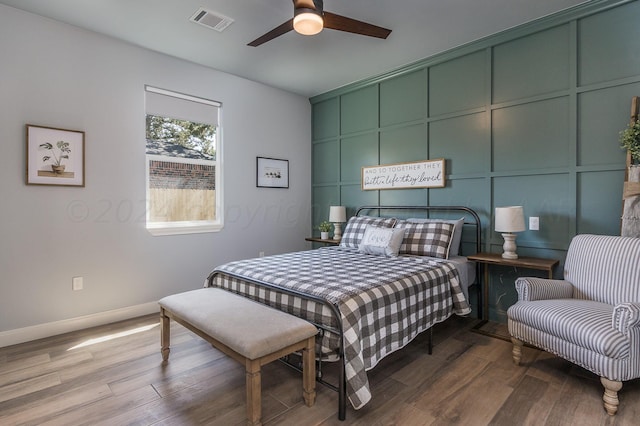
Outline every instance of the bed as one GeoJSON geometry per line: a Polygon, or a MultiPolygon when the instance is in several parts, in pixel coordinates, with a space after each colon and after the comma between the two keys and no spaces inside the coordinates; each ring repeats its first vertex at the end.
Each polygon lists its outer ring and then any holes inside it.
{"type": "Polygon", "coordinates": [[[340,366],[337,385],[318,380],[338,391],[339,417],[342,421],[346,415],[346,399],[358,410],[371,399],[367,374],[385,356],[405,346],[418,335],[454,314],[467,315],[472,311],[468,302],[468,288],[475,280],[477,266],[467,261],[460,248],[470,243],[462,238],[464,228],[470,228],[472,251],[480,251],[480,222],[477,214],[469,208],[456,206],[400,207],[375,206],[360,208],[347,224],[340,245],[227,263],[214,269],[205,281],[205,286],[223,288],[310,321],[321,330],[315,347],[319,361],[338,361],[340,366]],[[439,213],[454,219],[435,219],[429,216],[439,213]],[[378,244],[381,237],[388,237],[385,244],[378,244]],[[424,217],[410,217],[421,213],[424,217]],[[454,237],[458,247],[454,247],[454,237]]]}

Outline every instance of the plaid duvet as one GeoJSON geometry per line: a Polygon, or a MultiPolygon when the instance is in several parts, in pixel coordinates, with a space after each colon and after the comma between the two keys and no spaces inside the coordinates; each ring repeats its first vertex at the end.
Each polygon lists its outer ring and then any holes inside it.
{"type": "MultiPolygon", "coordinates": [[[[341,247],[327,247],[318,249],[232,262],[216,268],[209,276],[204,285],[225,288],[318,324],[336,327],[339,319],[343,328],[344,357],[348,399],[356,410],[364,406],[371,398],[366,371],[372,368],[385,356],[405,346],[421,332],[454,314],[467,315],[471,310],[459,285],[458,273],[453,265],[440,259],[412,257],[398,257],[392,258],[358,253],[357,249],[341,247]],[[281,287],[323,298],[337,307],[341,317],[336,319],[329,308],[316,302],[285,294],[242,280],[244,279],[262,281],[281,287]]],[[[334,333],[325,333],[321,340],[319,351],[323,357],[334,358],[338,356],[339,337],[334,333]]]]}

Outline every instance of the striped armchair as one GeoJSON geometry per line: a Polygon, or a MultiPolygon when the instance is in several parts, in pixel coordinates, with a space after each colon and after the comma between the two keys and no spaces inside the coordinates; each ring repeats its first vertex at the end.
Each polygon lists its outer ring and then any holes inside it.
{"type": "Polygon", "coordinates": [[[598,375],[605,389],[603,397],[604,407],[609,415],[615,415],[619,405],[618,394],[624,381],[640,377],[640,238],[594,235],[576,235],[569,246],[565,264],[563,281],[535,278],[520,278],[515,282],[519,301],[508,309],[508,329],[512,337],[514,362],[519,365],[523,343],[527,343],[561,357],[598,375]]]}

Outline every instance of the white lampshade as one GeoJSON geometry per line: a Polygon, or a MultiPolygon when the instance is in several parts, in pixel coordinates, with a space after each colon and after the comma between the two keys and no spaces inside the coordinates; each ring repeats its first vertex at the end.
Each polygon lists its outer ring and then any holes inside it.
{"type": "Polygon", "coordinates": [[[329,218],[329,222],[334,223],[334,237],[333,235],[334,240],[341,240],[342,231],[341,228],[341,223],[346,221],[346,208],[343,206],[330,206],[329,218]]]}
{"type": "Polygon", "coordinates": [[[339,223],[346,222],[346,208],[343,206],[330,206],[329,218],[329,222],[335,223],[339,223]]]}
{"type": "Polygon", "coordinates": [[[313,35],[319,33],[323,28],[323,18],[314,11],[307,11],[300,13],[296,13],[294,17],[293,24],[294,30],[299,33],[305,35],[313,35]]]}
{"type": "Polygon", "coordinates": [[[525,226],[523,208],[522,206],[509,206],[507,207],[496,207],[495,212],[495,231],[497,232],[506,233],[521,232],[526,230],[525,226]]]}

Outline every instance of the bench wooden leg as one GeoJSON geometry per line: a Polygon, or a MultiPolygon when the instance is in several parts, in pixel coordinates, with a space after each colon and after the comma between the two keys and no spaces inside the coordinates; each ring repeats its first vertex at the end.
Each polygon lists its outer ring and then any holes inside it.
{"type": "Polygon", "coordinates": [[[254,426],[261,425],[261,371],[260,360],[252,360],[246,359],[246,397],[247,419],[247,425],[254,426]]]}
{"type": "Polygon", "coordinates": [[[303,367],[303,397],[306,405],[310,407],[314,405],[316,396],[315,386],[316,382],[315,353],[315,337],[311,337],[307,340],[307,344],[303,351],[302,355],[303,367]]]}
{"type": "Polygon", "coordinates": [[[161,351],[163,362],[167,362],[169,357],[170,349],[170,318],[166,314],[162,307],[160,312],[161,318],[161,351]]]}

